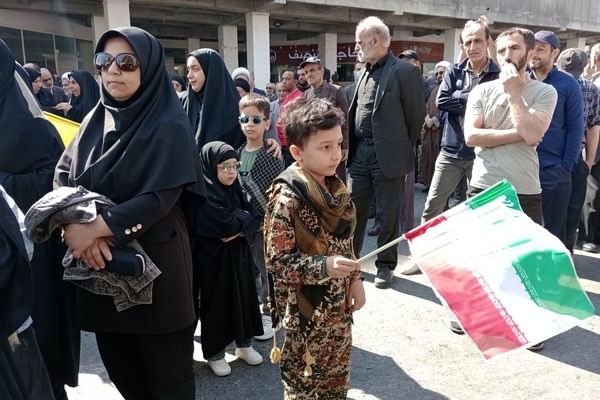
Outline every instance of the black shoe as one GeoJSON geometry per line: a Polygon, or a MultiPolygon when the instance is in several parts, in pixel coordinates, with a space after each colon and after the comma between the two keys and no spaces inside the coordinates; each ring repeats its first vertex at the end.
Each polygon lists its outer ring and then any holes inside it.
{"type": "Polygon", "coordinates": [[[535,352],[538,352],[542,350],[544,346],[544,342],[541,342],[529,347],[528,346],[528,350],[535,352]]]}
{"type": "Polygon", "coordinates": [[[370,219],[375,218],[376,214],[376,209],[374,208],[370,208],[368,214],[368,218],[370,219]]]}
{"type": "Polygon", "coordinates": [[[422,274],[422,272],[420,268],[419,268],[417,264],[414,264],[414,265],[407,269],[401,272],[402,275],[413,275],[422,274]]]}
{"type": "Polygon", "coordinates": [[[367,231],[367,235],[370,236],[378,236],[380,233],[381,229],[379,225],[375,224],[372,228],[367,231]]]}
{"type": "Polygon", "coordinates": [[[393,279],[393,271],[388,268],[383,267],[378,270],[376,277],[374,281],[374,284],[376,288],[383,289],[389,288],[393,279]]]}
{"type": "Polygon", "coordinates": [[[450,326],[451,331],[459,335],[464,335],[465,333],[464,331],[456,321],[451,321],[450,326]]]}

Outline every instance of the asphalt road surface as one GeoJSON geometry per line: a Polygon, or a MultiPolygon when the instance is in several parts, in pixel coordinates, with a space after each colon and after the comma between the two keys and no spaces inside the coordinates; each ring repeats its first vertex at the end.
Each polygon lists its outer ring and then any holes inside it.
{"type": "MultiPolygon", "coordinates": [[[[367,303],[363,309],[355,314],[355,324],[353,330],[353,355],[349,399],[362,400],[386,399],[435,400],[505,399],[516,400],[593,400],[600,398],[600,255],[576,251],[575,265],[583,286],[596,308],[597,314],[583,324],[547,341],[544,349],[537,354],[523,349],[486,361],[468,337],[455,335],[449,329],[450,313],[435,296],[425,276],[405,277],[399,273],[412,264],[406,244],[399,246],[400,259],[391,289],[382,290],[373,287],[375,268],[372,262],[364,268],[367,303]]],[[[263,365],[252,367],[234,357],[234,347],[228,349],[227,359],[231,363],[232,375],[221,378],[215,377],[203,358],[197,336],[195,359],[197,399],[232,399],[267,400],[284,398],[278,368],[267,360],[273,341],[255,343],[255,347],[265,358],[263,365]]],[[[82,356],[79,387],[67,389],[71,400],[111,400],[122,398],[109,380],[97,352],[93,335],[83,332],[82,337],[82,356]]],[[[415,191],[415,216],[420,216],[425,198],[418,185],[415,191]]],[[[375,238],[367,237],[363,254],[376,248],[375,238]]]]}

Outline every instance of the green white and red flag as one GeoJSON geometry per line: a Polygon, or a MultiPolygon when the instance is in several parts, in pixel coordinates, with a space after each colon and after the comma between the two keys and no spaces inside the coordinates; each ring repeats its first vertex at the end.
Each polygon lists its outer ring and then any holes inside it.
{"type": "Polygon", "coordinates": [[[414,259],[428,277],[437,296],[446,304],[479,349],[487,359],[511,350],[531,346],[570,329],[595,314],[594,307],[580,284],[569,252],[558,239],[528,217],[521,210],[515,190],[509,182],[504,180],[450,210],[405,234],[414,259]]]}

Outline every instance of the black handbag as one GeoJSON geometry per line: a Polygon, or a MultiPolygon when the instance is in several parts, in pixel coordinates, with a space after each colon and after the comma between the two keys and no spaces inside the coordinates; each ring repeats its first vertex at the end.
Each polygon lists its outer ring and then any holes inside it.
{"type": "Polygon", "coordinates": [[[112,256],[112,260],[109,261],[105,259],[105,271],[116,273],[128,276],[139,277],[145,272],[145,260],[143,255],[132,248],[126,247],[111,247],[110,249],[112,256]]]}

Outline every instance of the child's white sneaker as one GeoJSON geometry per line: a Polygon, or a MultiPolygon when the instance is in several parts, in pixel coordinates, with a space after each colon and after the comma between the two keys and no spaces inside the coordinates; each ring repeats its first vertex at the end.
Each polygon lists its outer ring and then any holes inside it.
{"type": "Polygon", "coordinates": [[[266,315],[262,315],[262,317],[263,335],[259,335],[254,337],[256,340],[262,341],[267,340],[273,338],[274,334],[274,332],[272,328],[272,320],[270,316],[266,315]]]}
{"type": "Polygon", "coordinates": [[[263,358],[256,350],[255,351],[251,345],[250,347],[236,348],[235,355],[239,358],[245,361],[248,365],[252,365],[252,366],[261,364],[263,362],[263,358]]]}
{"type": "Polygon", "coordinates": [[[211,368],[215,375],[221,377],[230,375],[231,371],[231,368],[227,361],[223,357],[222,359],[211,361],[213,360],[208,360],[208,364],[210,368],[211,368]]]}

